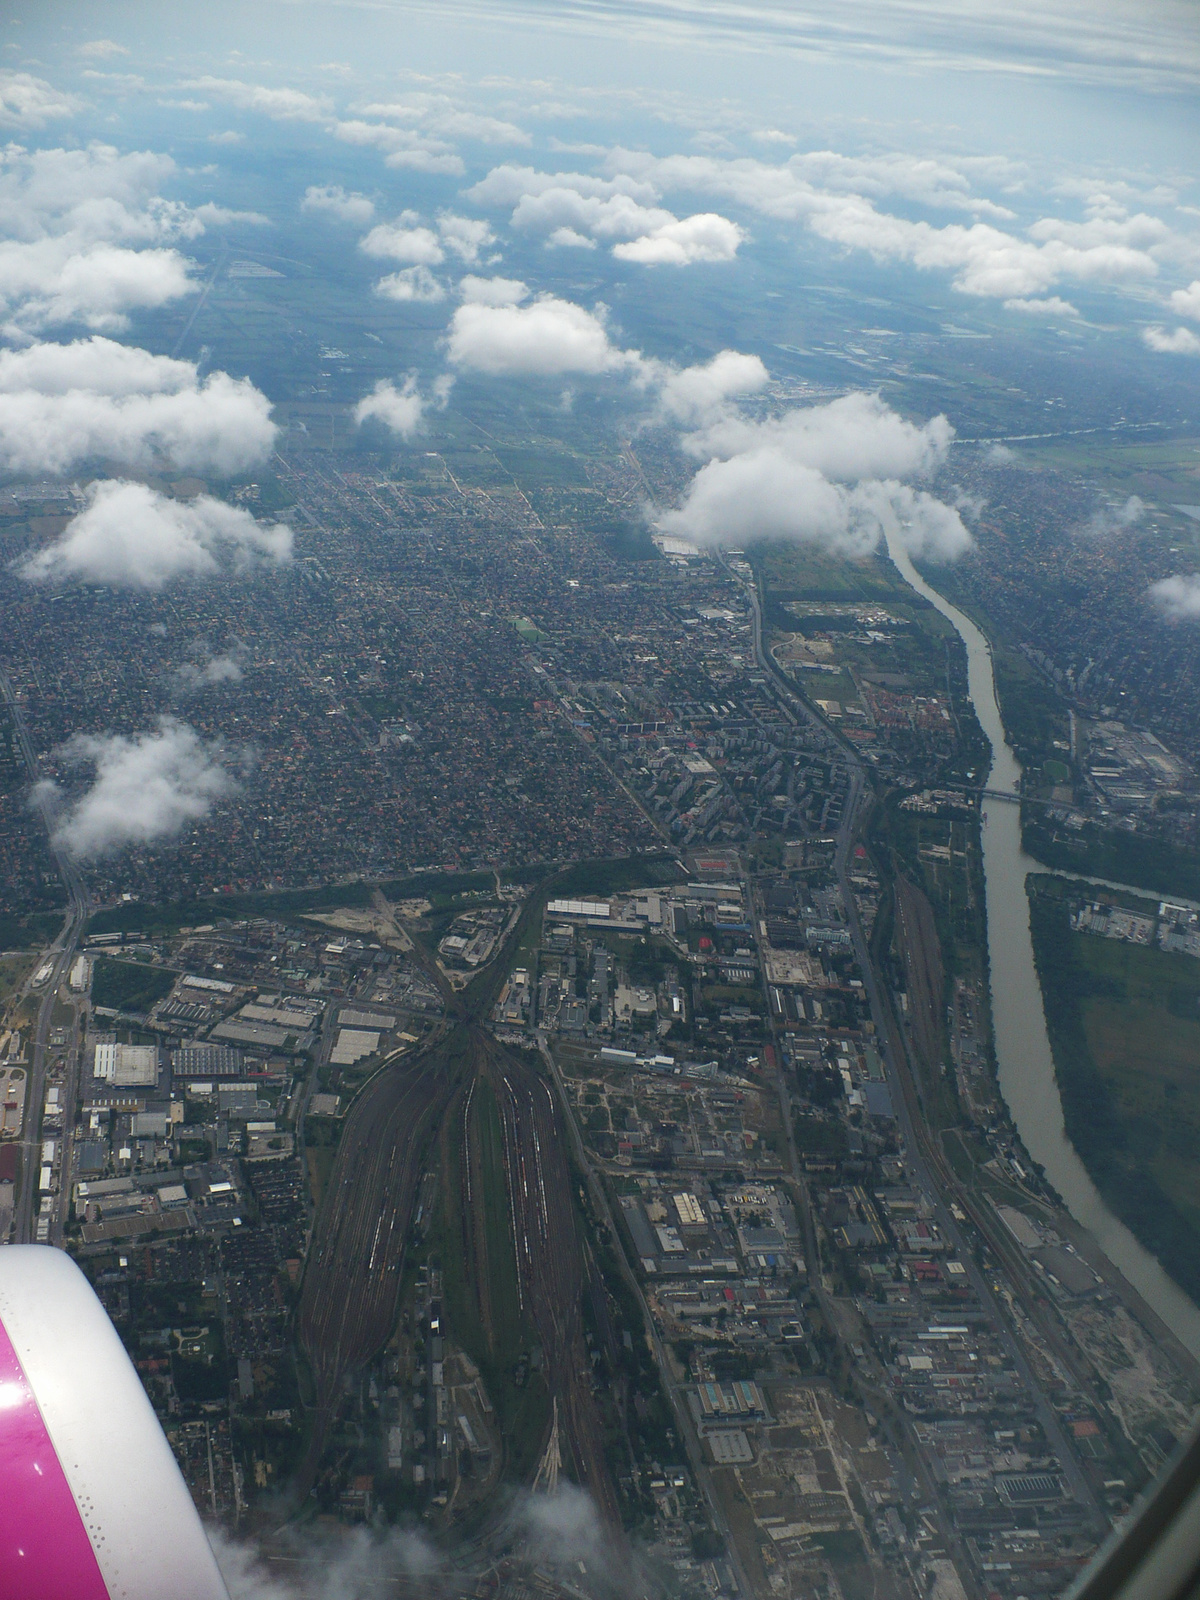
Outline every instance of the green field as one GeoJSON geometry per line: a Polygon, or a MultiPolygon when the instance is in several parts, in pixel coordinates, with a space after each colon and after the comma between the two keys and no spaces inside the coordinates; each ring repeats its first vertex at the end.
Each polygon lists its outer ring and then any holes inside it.
{"type": "Polygon", "coordinates": [[[170,992],[178,973],[134,962],[122,961],[99,955],[95,961],[92,983],[92,1001],[97,1006],[122,1011],[143,1012],[170,992]]]}
{"type": "Polygon", "coordinates": [[[1190,1294],[1200,1296],[1200,991],[1200,963],[1188,957],[1070,931],[1063,885],[1034,881],[1030,921],[1067,1132],[1104,1199],[1190,1294]]]}
{"type": "Polygon", "coordinates": [[[0,914],[0,949],[9,950],[33,949],[51,942],[63,928],[64,913],[45,912],[19,916],[0,914]]]}
{"type": "Polygon", "coordinates": [[[1022,818],[1022,842],[1024,850],[1045,866],[1147,890],[1159,895],[1200,898],[1200,853],[1182,850],[1161,839],[1101,828],[1090,822],[1078,830],[1068,830],[1050,821],[1036,808],[1026,808],[1022,818]]]}
{"type": "Polygon", "coordinates": [[[1200,1230],[1200,1004],[1200,964],[1191,958],[1088,935],[1074,935],[1075,954],[1099,991],[1111,986],[1112,994],[1099,992],[1082,1002],[1083,1027],[1090,1054],[1144,1152],[1152,1175],[1193,1224],[1200,1230]]]}

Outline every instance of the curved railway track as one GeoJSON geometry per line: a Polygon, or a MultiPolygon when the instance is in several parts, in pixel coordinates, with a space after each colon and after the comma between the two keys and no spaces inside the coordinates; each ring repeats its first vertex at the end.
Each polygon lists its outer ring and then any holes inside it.
{"type": "MultiPolygon", "coordinates": [[[[301,1498],[312,1489],[348,1377],[377,1356],[395,1327],[406,1245],[427,1154],[446,1118],[462,1119],[464,1198],[469,1211],[482,1201],[472,1192],[470,1121],[475,1084],[485,1074],[496,1096],[503,1136],[505,1175],[520,1300],[543,1348],[548,1387],[558,1402],[560,1440],[579,1482],[590,1491],[604,1520],[615,1530],[620,1523],[582,1326],[583,1271],[565,1134],[553,1089],[537,1070],[498,1043],[477,1020],[489,1011],[499,983],[492,973],[455,993],[435,963],[418,950],[410,953],[437,984],[446,1004],[447,1022],[423,1053],[383,1068],[350,1108],[316,1223],[302,1286],[297,1329],[315,1384],[315,1426],[296,1487],[301,1498]]],[[[494,963],[500,975],[534,908],[536,895],[494,963]]],[[[464,1251],[482,1247],[482,1232],[473,1224],[462,1239],[464,1251]]]]}

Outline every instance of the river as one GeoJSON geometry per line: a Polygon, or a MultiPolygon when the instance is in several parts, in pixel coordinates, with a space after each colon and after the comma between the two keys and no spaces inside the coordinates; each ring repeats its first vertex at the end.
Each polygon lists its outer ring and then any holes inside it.
{"type": "MultiPolygon", "coordinates": [[[[1033,953],[1026,883],[1027,873],[1047,870],[1021,850],[1020,807],[1007,801],[984,799],[982,832],[993,1023],[1000,1087],[1026,1149],[1039,1164],[1077,1222],[1091,1234],[1105,1254],[1192,1354],[1200,1358],[1200,1310],[1103,1202],[1066,1133],[1033,953]]],[[[968,659],[968,691],[992,752],[990,789],[1018,792],[1022,770],[1005,738],[997,700],[990,647],[979,627],[922,579],[896,538],[888,538],[889,555],[905,580],[951,623],[965,643],[968,659]]]]}

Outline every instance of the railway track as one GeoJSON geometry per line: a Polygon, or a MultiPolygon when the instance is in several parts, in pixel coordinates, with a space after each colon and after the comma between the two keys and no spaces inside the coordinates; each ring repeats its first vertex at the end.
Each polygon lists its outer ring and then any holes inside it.
{"type": "Polygon", "coordinates": [[[426,1150],[456,1081],[449,1041],[409,1062],[401,1061],[383,1070],[356,1101],[349,1114],[317,1220],[302,1286],[297,1330],[312,1373],[315,1390],[315,1428],[297,1486],[305,1497],[315,1480],[327,1432],[336,1412],[346,1375],[364,1367],[385,1344],[395,1323],[403,1263],[426,1150]]]}

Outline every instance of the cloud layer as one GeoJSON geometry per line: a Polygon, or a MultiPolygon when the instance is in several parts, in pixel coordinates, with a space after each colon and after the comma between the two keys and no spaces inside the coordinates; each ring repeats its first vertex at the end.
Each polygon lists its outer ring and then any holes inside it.
{"type": "Polygon", "coordinates": [[[129,466],[150,467],[164,460],[181,469],[230,475],[260,463],[270,452],[276,435],[267,398],[249,382],[217,371],[200,383],[195,364],[159,356],[100,337],[63,344],[42,343],[20,351],[0,351],[0,465],[9,471],[62,473],[89,459],[107,459],[129,466]]]}
{"type": "Polygon", "coordinates": [[[94,778],[84,793],[68,802],[56,782],[44,781],[35,788],[34,800],[52,815],[51,837],[55,845],[81,861],[111,854],[127,846],[159,843],[179,835],[188,825],[203,820],[218,801],[236,792],[239,784],[223,763],[225,753],[218,743],[206,743],[191,726],[174,718],[162,717],[155,730],[130,737],[115,735],[76,735],[56,752],[64,763],[92,765],[94,778]]]}
{"type": "Polygon", "coordinates": [[[17,573],[31,582],[74,579],[122,587],[156,590],[173,580],[183,578],[211,578],[231,572],[242,573],[259,566],[284,564],[291,559],[292,532],[285,524],[261,525],[246,511],[205,495],[187,503],[169,499],[141,483],[109,480],[89,485],[87,508],[72,519],[58,540],[20,562],[17,573]]]}

